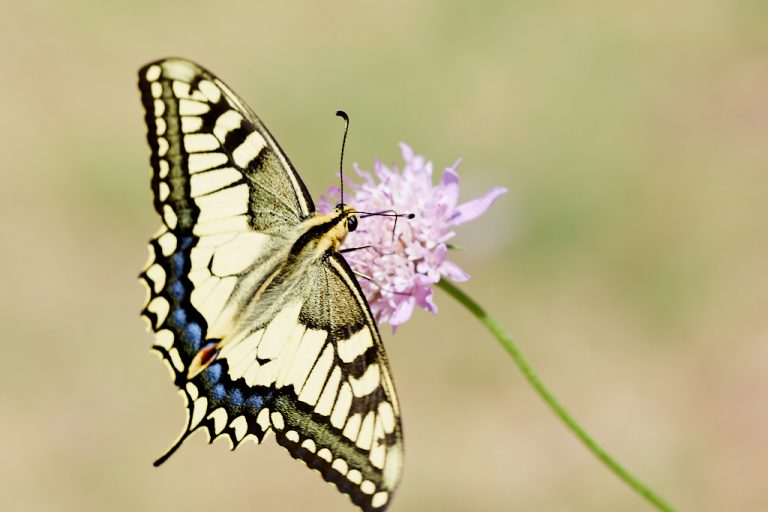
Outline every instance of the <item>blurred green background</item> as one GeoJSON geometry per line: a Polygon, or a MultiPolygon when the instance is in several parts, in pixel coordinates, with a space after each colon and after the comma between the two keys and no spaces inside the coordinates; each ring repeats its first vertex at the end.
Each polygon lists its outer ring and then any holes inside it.
{"type": "MultiPolygon", "coordinates": [[[[456,241],[467,248],[453,257],[474,277],[463,287],[489,309],[516,339],[558,397],[610,452],[682,511],[768,511],[768,298],[766,201],[768,190],[768,3],[753,1],[607,2],[328,1],[324,2],[4,2],[0,20],[2,181],[0,188],[0,316],[4,351],[0,363],[0,494],[4,510],[35,511],[233,510],[244,511],[353,510],[347,500],[271,442],[230,453],[224,442],[210,447],[199,433],[160,470],[150,466],[181,430],[184,412],[164,367],[148,349],[151,339],[138,315],[145,294],[136,277],[147,258],[146,241],[160,223],[151,207],[145,127],[135,83],[139,65],[173,54],[194,59],[218,74],[262,116],[316,196],[333,183],[342,129],[334,111],[344,108],[352,118],[347,162],[398,161],[401,139],[443,168],[460,156],[465,200],[499,184],[511,189],[486,216],[462,228],[456,241]]],[[[643,511],[651,509],[596,462],[535,396],[500,348],[466,312],[439,293],[439,315],[420,313],[394,336],[383,329],[403,407],[406,448],[405,475],[392,511],[643,511]]]]}

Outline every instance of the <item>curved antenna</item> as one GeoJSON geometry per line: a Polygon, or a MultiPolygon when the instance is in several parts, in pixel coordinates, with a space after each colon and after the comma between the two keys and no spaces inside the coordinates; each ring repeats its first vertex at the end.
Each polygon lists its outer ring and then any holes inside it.
{"type": "Polygon", "coordinates": [[[345,145],[349,124],[349,118],[347,114],[343,111],[340,110],[336,112],[336,115],[342,118],[345,122],[344,133],[342,142],[339,168],[340,182],[340,205],[344,206],[344,189],[343,168],[343,164],[345,145]]]}

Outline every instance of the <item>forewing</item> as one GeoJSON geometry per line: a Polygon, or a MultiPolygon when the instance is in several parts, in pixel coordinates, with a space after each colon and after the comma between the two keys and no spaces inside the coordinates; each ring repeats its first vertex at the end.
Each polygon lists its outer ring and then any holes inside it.
{"type": "Polygon", "coordinates": [[[265,127],[245,103],[220,80],[202,67],[182,59],[166,59],[149,64],[139,71],[139,87],[145,111],[152,165],[154,172],[152,183],[155,196],[155,207],[170,230],[193,233],[240,230],[248,227],[256,231],[271,232],[293,226],[314,212],[314,206],[306,189],[289,161],[265,127]]]}

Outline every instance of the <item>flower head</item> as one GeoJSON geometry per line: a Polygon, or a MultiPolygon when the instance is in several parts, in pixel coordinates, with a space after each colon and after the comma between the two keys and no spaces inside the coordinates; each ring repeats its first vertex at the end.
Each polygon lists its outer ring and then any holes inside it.
{"type": "MultiPolygon", "coordinates": [[[[393,210],[399,213],[414,213],[414,218],[407,220],[384,216],[370,216],[361,221],[357,229],[349,233],[344,244],[344,248],[369,247],[345,253],[345,257],[355,271],[370,278],[360,280],[376,320],[391,324],[394,329],[409,319],[416,305],[434,313],[438,312],[432,294],[432,286],[443,277],[456,281],[466,281],[470,276],[459,267],[447,259],[448,249],[447,243],[454,235],[453,227],[474,219],[483,214],[506,189],[497,186],[479,198],[458,205],[459,177],[456,170],[460,160],[444,170],[441,180],[437,185],[433,185],[432,162],[414,153],[410,147],[400,143],[404,165],[401,172],[396,166],[388,167],[379,161],[374,162],[373,174],[354,166],[363,184],[347,182],[354,194],[352,198],[343,198],[361,212],[381,212],[393,210]]],[[[320,202],[320,210],[330,211],[331,203],[323,197],[320,202]]],[[[338,186],[329,189],[329,197],[339,199],[338,186]]]]}

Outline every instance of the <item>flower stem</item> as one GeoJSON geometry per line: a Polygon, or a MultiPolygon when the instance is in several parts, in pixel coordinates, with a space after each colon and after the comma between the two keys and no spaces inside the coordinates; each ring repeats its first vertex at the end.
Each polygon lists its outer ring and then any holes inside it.
{"type": "Polygon", "coordinates": [[[589,436],[583,428],[577,423],[544,385],[529,364],[523,355],[511,339],[480,305],[447,280],[443,279],[438,282],[438,286],[464,306],[488,329],[504,348],[511,357],[535,391],[582,443],[619,478],[631,488],[642,496],[657,509],[664,512],[675,512],[672,507],[630,473],[615,460],[589,436]]]}

